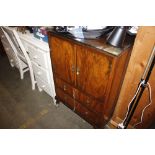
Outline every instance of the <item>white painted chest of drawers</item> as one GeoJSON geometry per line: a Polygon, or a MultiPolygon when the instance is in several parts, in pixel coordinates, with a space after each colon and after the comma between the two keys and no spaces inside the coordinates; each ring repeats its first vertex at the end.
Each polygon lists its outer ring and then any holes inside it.
{"type": "Polygon", "coordinates": [[[19,36],[25,48],[28,53],[32,63],[32,68],[33,66],[34,73],[39,91],[41,91],[43,90],[53,98],[54,104],[55,102],[55,90],[53,78],[53,74],[51,65],[50,52],[49,48],[48,43],[42,41],[36,38],[31,34],[29,33],[23,34],[19,32],[19,36]]]}

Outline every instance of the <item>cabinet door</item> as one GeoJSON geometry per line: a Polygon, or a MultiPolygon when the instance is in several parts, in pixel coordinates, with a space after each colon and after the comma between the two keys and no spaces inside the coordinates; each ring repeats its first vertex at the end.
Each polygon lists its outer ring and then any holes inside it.
{"type": "Polygon", "coordinates": [[[75,82],[75,54],[74,47],[70,42],[54,37],[52,37],[50,41],[51,47],[51,52],[53,68],[53,72],[62,79],[67,82],[71,84],[74,84],[75,82]]]}
{"type": "Polygon", "coordinates": [[[112,66],[112,57],[107,56],[102,53],[96,52],[93,49],[80,46],[77,45],[76,47],[77,59],[77,77],[76,81],[77,85],[77,88],[101,101],[104,101],[106,95],[106,91],[108,84],[110,74],[112,66]]]}

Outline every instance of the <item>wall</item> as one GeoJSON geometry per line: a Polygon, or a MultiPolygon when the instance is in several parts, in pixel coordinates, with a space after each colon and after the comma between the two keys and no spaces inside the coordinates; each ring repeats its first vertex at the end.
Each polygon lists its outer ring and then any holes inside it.
{"type": "MultiPolygon", "coordinates": [[[[147,26],[143,27],[140,27],[137,34],[133,48],[129,62],[127,69],[127,71],[125,77],[118,100],[117,105],[115,109],[114,114],[109,124],[110,127],[116,128],[117,124],[123,120],[127,111],[127,108],[128,104],[134,95],[135,92],[137,88],[139,82],[143,73],[153,47],[155,42],[155,26],[147,26]]],[[[154,122],[155,124],[155,66],[150,77],[149,82],[151,86],[152,90],[152,103],[150,107],[146,109],[144,115],[143,119],[143,123],[137,126],[136,128],[147,128],[154,122]]],[[[149,102],[148,93],[147,89],[146,88],[141,98],[137,108],[130,122],[129,128],[133,128],[131,127],[136,123],[140,121],[141,113],[143,109],[149,102]]]]}

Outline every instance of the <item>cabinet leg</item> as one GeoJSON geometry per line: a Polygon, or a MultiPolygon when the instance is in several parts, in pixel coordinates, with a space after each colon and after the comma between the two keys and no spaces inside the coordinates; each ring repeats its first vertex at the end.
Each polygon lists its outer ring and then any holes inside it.
{"type": "Polygon", "coordinates": [[[60,100],[58,99],[57,98],[56,96],[54,99],[54,104],[57,108],[60,103],[60,100]]]}

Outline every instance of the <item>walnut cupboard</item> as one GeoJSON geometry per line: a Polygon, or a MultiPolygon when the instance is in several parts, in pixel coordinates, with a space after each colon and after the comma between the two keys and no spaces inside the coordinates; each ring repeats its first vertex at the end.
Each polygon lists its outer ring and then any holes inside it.
{"type": "Polygon", "coordinates": [[[114,110],[125,73],[126,67],[130,53],[130,49],[127,43],[123,49],[118,49],[106,44],[104,38],[102,39],[89,40],[72,38],[65,35],[54,32],[48,32],[49,42],[53,72],[56,94],[56,98],[58,104],[60,100],[67,106],[84,119],[91,124],[96,128],[103,128],[104,126],[110,119],[114,110]]]}

